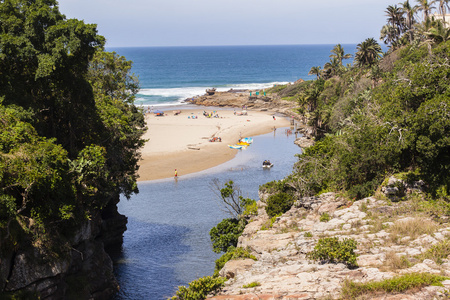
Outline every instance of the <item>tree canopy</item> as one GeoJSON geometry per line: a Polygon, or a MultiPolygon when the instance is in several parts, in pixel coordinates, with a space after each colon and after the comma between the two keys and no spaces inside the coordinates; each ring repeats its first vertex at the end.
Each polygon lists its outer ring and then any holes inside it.
{"type": "MultiPolygon", "coordinates": [[[[121,193],[128,197],[138,191],[136,183],[139,154],[138,150],[144,143],[142,136],[146,129],[142,112],[134,104],[134,96],[139,87],[137,79],[131,72],[131,62],[116,54],[104,51],[105,38],[98,34],[96,26],[74,19],[68,19],[60,12],[55,0],[6,0],[0,2],[0,226],[8,233],[11,223],[25,224],[24,220],[33,219],[38,225],[31,231],[43,233],[56,232],[73,223],[97,215],[106,204],[121,193]]],[[[14,238],[6,233],[7,238],[14,238]]]]}

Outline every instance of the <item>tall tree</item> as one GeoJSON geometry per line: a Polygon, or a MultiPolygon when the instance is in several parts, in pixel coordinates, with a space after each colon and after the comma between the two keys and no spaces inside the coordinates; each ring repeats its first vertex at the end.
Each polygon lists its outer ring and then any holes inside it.
{"type": "Polygon", "coordinates": [[[442,14],[443,22],[444,27],[448,27],[447,26],[445,18],[445,16],[448,8],[449,10],[450,8],[449,4],[450,0],[440,0],[439,3],[439,12],[442,14]]]}
{"type": "Polygon", "coordinates": [[[397,33],[396,29],[389,24],[387,24],[383,26],[380,33],[380,39],[384,41],[385,44],[390,45],[395,47],[397,38],[397,33]]]}
{"type": "Polygon", "coordinates": [[[349,59],[353,56],[350,54],[345,54],[345,52],[341,44],[338,44],[334,46],[334,48],[330,51],[334,54],[332,54],[328,57],[332,58],[336,58],[339,64],[342,65],[342,60],[345,59],[349,59]]]}
{"type": "Polygon", "coordinates": [[[316,75],[318,80],[320,77],[321,71],[321,67],[319,66],[314,66],[316,67],[312,67],[309,72],[308,75],[316,75]]]}
{"type": "Polygon", "coordinates": [[[435,8],[433,5],[435,2],[436,4],[436,0],[428,1],[430,0],[416,0],[418,3],[418,10],[423,12],[424,17],[424,21],[425,23],[429,22],[429,15],[431,11],[431,10],[435,8]]]}
{"type": "Polygon", "coordinates": [[[414,38],[413,30],[413,26],[415,23],[414,15],[417,13],[418,7],[417,5],[411,6],[411,5],[408,0],[400,4],[402,6],[402,10],[405,16],[405,31],[408,32],[409,41],[412,42],[413,38],[414,38]]]}
{"type": "Polygon", "coordinates": [[[357,51],[355,55],[355,61],[356,65],[361,67],[366,66],[370,67],[377,63],[381,56],[382,52],[381,46],[378,44],[374,38],[369,38],[357,45],[357,51]]]}
{"type": "Polygon", "coordinates": [[[343,67],[341,66],[343,65],[339,64],[339,60],[335,57],[332,57],[329,62],[327,62],[324,66],[324,77],[328,78],[338,74],[339,70],[343,67]]]}

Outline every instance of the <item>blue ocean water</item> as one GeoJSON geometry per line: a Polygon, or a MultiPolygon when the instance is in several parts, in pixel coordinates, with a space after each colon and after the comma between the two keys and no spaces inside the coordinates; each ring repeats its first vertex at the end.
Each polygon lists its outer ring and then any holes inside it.
{"type": "MultiPolygon", "coordinates": [[[[225,91],[231,89],[262,89],[271,87],[275,84],[294,82],[300,78],[305,80],[315,78],[307,74],[313,66],[323,66],[329,59],[330,52],[335,45],[274,45],[272,46],[225,46],[191,47],[159,47],[137,48],[108,48],[107,51],[114,51],[133,61],[133,72],[139,77],[141,89],[137,97],[136,104],[141,105],[163,106],[178,105],[185,99],[204,94],[206,89],[215,87],[218,91],[225,91]]],[[[356,45],[342,45],[346,53],[354,54],[356,50],[356,45]]],[[[353,61],[349,60],[343,63],[350,63],[353,61]]]]}

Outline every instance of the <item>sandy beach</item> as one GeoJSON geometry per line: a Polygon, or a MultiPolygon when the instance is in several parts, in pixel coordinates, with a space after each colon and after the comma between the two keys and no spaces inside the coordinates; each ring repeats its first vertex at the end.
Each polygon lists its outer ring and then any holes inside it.
{"type": "MultiPolygon", "coordinates": [[[[146,116],[148,130],[144,137],[148,141],[141,151],[142,155],[139,172],[139,181],[145,181],[173,177],[176,169],[179,176],[201,171],[221,164],[233,158],[239,150],[231,149],[227,145],[237,143],[240,137],[250,137],[271,132],[274,128],[285,127],[289,126],[289,120],[284,117],[274,117],[272,112],[247,111],[248,115],[235,115],[233,110],[215,110],[219,118],[208,118],[203,115],[203,108],[181,110],[180,114],[176,115],[171,111],[166,111],[164,116],[156,116],[152,113],[146,116]],[[211,137],[220,137],[223,142],[209,142],[211,137]]],[[[206,112],[208,113],[214,112],[212,108],[206,112]]]]}

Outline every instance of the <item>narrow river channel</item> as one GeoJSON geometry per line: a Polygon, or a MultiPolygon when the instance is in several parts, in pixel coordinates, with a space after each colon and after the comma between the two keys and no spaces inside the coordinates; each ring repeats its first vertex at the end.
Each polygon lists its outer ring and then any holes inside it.
{"type": "Polygon", "coordinates": [[[286,128],[279,128],[275,132],[255,137],[253,144],[244,150],[240,150],[234,159],[212,169],[189,175],[180,174],[177,180],[172,178],[138,183],[140,192],[129,200],[122,199],[119,205],[119,211],[128,217],[128,228],[124,236],[124,242],[120,256],[114,267],[121,289],[114,299],[166,299],[174,294],[178,285],[186,285],[197,278],[213,274],[215,260],[221,256],[213,253],[209,236],[209,230],[223,219],[229,216],[223,211],[218,198],[213,191],[212,182],[216,179],[223,184],[231,179],[239,186],[244,196],[258,200],[258,186],[270,181],[283,179],[292,172],[292,168],[297,159],[295,155],[300,153],[300,148],[294,144],[295,135],[287,134],[286,128]],[[262,163],[266,158],[275,164],[271,170],[262,169],[262,163]]]}

